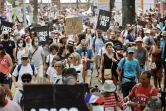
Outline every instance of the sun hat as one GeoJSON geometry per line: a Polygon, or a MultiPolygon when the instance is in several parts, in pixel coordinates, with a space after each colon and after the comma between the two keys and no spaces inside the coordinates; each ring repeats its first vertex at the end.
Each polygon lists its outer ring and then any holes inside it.
{"type": "Polygon", "coordinates": [[[137,37],[136,41],[134,42],[143,42],[143,39],[141,37],[137,37]]]}
{"type": "Polygon", "coordinates": [[[112,92],[116,90],[116,87],[112,80],[105,80],[105,81],[102,87],[102,90],[106,92],[112,92]]]}
{"type": "Polygon", "coordinates": [[[166,31],[163,31],[161,35],[164,36],[166,36],[166,31]]]}
{"type": "Polygon", "coordinates": [[[127,50],[128,53],[133,52],[134,54],[134,50],[133,47],[128,47],[127,50]]]}

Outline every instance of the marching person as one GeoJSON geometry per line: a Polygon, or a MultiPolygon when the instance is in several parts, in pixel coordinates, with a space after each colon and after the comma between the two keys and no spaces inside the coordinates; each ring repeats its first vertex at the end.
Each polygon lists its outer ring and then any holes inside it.
{"type": "Polygon", "coordinates": [[[39,39],[35,37],[35,38],[32,39],[32,47],[29,51],[30,55],[30,60],[31,64],[34,64],[37,70],[38,74],[38,83],[43,83],[44,81],[44,74],[43,69],[44,65],[45,61],[44,63],[45,60],[44,51],[42,47],[40,46],[39,45],[39,39]]]}

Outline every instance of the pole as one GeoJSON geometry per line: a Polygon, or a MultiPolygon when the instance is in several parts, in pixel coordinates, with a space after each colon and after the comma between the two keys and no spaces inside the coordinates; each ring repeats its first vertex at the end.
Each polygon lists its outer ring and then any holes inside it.
{"type": "Polygon", "coordinates": [[[23,11],[24,23],[24,27],[26,27],[26,7],[25,0],[23,0],[23,11]]]}
{"type": "Polygon", "coordinates": [[[76,7],[78,10],[78,0],[76,0],[76,7]]]}
{"type": "Polygon", "coordinates": [[[160,12],[162,16],[163,14],[163,5],[162,0],[160,0],[160,12]]]}

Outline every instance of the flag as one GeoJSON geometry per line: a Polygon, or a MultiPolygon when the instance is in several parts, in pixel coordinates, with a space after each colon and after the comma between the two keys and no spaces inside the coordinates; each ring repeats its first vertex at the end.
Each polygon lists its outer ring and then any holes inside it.
{"type": "Polygon", "coordinates": [[[104,98],[96,96],[97,95],[87,94],[85,98],[85,103],[95,103],[102,104],[104,102],[104,98]]]}

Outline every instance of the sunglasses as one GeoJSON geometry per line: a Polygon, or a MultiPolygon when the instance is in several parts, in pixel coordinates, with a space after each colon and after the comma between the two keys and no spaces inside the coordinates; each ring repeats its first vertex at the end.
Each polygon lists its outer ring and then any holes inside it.
{"type": "Polygon", "coordinates": [[[22,60],[28,60],[28,58],[22,58],[22,60]]]}
{"type": "Polygon", "coordinates": [[[97,33],[100,34],[102,33],[97,33]]]}
{"type": "Polygon", "coordinates": [[[25,83],[25,82],[29,83],[30,81],[30,79],[25,79],[21,80],[25,83]]]}
{"type": "Polygon", "coordinates": [[[135,54],[132,52],[128,53],[131,54],[135,54]]]}

